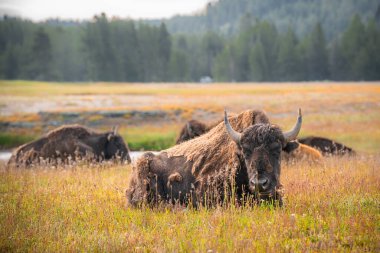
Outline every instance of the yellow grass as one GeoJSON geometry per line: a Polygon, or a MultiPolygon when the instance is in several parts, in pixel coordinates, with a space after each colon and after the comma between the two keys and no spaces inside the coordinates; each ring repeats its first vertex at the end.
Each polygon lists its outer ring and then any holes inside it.
{"type": "Polygon", "coordinates": [[[286,190],[286,203],[283,208],[261,207],[242,207],[232,206],[224,208],[194,210],[181,208],[163,210],[139,209],[125,209],[124,189],[126,188],[131,168],[127,166],[114,166],[80,167],[64,169],[41,169],[6,171],[0,171],[0,251],[44,251],[53,252],[57,251],[150,252],[247,252],[271,252],[340,251],[375,252],[379,250],[380,232],[380,163],[378,158],[366,156],[362,158],[327,158],[320,164],[299,163],[283,166],[282,181],[286,190]]]}
{"type": "Polygon", "coordinates": [[[293,93],[321,93],[334,94],[343,92],[348,93],[369,92],[380,94],[380,87],[374,83],[344,83],[334,82],[318,83],[318,85],[313,85],[313,83],[284,83],[245,83],[241,84],[227,83],[204,84],[182,83],[153,83],[149,84],[143,83],[105,83],[101,82],[95,83],[74,83],[27,81],[8,81],[2,80],[0,83],[3,95],[20,96],[66,95],[72,95],[125,94],[142,95],[140,94],[157,95],[172,95],[195,96],[206,96],[210,95],[217,96],[230,96],[238,94],[278,94],[285,95],[293,93]]]}
{"type": "MultiPolygon", "coordinates": [[[[270,206],[239,207],[233,206],[222,208],[193,210],[184,208],[164,209],[129,209],[125,207],[124,191],[130,175],[131,167],[118,165],[99,165],[52,169],[46,168],[7,171],[0,163],[0,252],[28,251],[41,252],[72,251],[109,252],[313,252],[357,251],[379,252],[380,248],[380,83],[334,83],[208,84],[140,84],[118,83],[53,83],[18,81],[0,81],[0,122],[40,122],[39,111],[71,111],[75,112],[130,109],[141,110],[165,110],[171,117],[155,122],[135,124],[121,124],[120,132],[131,145],[157,147],[172,145],[181,125],[190,118],[196,118],[210,123],[220,119],[224,108],[232,112],[239,112],[246,109],[265,109],[271,121],[285,129],[293,126],[298,106],[302,108],[304,116],[301,136],[318,135],[332,138],[355,148],[361,156],[354,158],[324,158],[320,164],[300,163],[283,165],[282,182],[285,187],[285,207],[276,209],[270,206]],[[174,116],[177,109],[182,111],[181,116],[174,116]],[[39,107],[41,101],[47,103],[47,107],[39,107]],[[97,103],[103,99],[113,103],[97,103]]],[[[22,136],[27,134],[40,135],[43,131],[41,125],[33,129],[22,130],[10,129],[11,133],[22,136]]],[[[101,120],[102,116],[94,115],[89,120],[101,120]]],[[[131,116],[127,115],[122,120],[129,122],[131,116]]],[[[110,126],[99,126],[103,130],[110,126]]]]}

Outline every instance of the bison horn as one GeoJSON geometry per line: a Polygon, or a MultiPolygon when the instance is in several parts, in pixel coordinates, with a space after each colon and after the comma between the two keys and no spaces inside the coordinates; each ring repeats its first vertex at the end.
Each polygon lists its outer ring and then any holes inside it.
{"type": "Polygon", "coordinates": [[[118,130],[118,125],[117,125],[113,127],[112,130],[113,135],[116,135],[118,130]]]}
{"type": "Polygon", "coordinates": [[[301,108],[299,108],[298,117],[297,121],[293,128],[289,131],[284,133],[284,137],[286,141],[287,142],[288,142],[297,138],[297,136],[301,128],[302,124],[302,119],[301,108]]]}
{"type": "Polygon", "coordinates": [[[227,113],[225,109],[224,114],[224,121],[228,134],[235,143],[240,144],[241,134],[234,130],[230,124],[230,123],[227,117],[227,113]]]}
{"type": "Polygon", "coordinates": [[[189,122],[187,122],[186,125],[187,130],[190,136],[191,134],[192,136],[192,130],[189,122]]]}

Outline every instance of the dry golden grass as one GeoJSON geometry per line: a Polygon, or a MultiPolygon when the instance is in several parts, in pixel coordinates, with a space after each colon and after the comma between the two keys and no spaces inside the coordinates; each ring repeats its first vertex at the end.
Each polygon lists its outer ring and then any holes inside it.
{"type": "Polygon", "coordinates": [[[379,251],[380,231],[380,160],[376,157],[365,156],[357,158],[326,158],[321,164],[309,164],[305,162],[283,166],[282,181],[286,190],[286,205],[282,208],[274,208],[270,206],[241,207],[231,206],[224,208],[194,210],[183,208],[161,210],[149,209],[125,209],[124,189],[126,188],[131,168],[127,166],[110,166],[80,167],[65,169],[40,169],[5,171],[0,171],[0,251],[95,251],[116,252],[120,251],[165,252],[205,252],[209,250],[216,252],[270,252],[341,251],[374,252],[379,251]]]}
{"type": "Polygon", "coordinates": [[[106,83],[102,82],[94,83],[62,83],[30,81],[6,81],[2,80],[0,86],[3,91],[2,95],[23,96],[58,95],[107,94],[132,94],[137,95],[141,94],[156,95],[172,95],[195,96],[232,96],[238,94],[276,94],[285,95],[295,93],[315,93],[334,94],[343,92],[347,93],[370,92],[380,93],[380,87],[377,85],[370,85],[375,83],[359,83],[355,82],[349,83],[330,82],[320,83],[312,83],[308,82],[302,83],[267,83],[258,83],[254,84],[250,83],[237,84],[231,83],[200,84],[184,83],[153,83],[149,84],[143,83],[106,83]]]}
{"type": "MultiPolygon", "coordinates": [[[[210,123],[221,118],[224,107],[235,113],[247,109],[264,109],[272,121],[285,129],[293,125],[298,107],[303,108],[304,120],[301,135],[320,135],[335,139],[355,148],[362,156],[354,158],[325,158],[321,163],[311,164],[304,162],[283,165],[282,182],[285,187],[285,207],[276,209],[270,206],[239,207],[234,206],[195,210],[183,208],[165,209],[126,209],[124,193],[131,170],[131,166],[103,165],[53,169],[39,169],[6,171],[3,164],[0,170],[0,252],[17,251],[52,252],[59,251],[152,252],[247,252],[363,251],[380,252],[380,124],[380,83],[351,83],[219,84],[204,85],[194,84],[178,84],[62,83],[51,83],[16,81],[0,81],[2,105],[0,109],[1,121],[38,121],[36,114],[38,110],[73,111],[138,109],[143,110],[159,109],[171,112],[181,109],[183,120],[170,122],[166,119],[153,125],[122,125],[120,131],[128,142],[144,145],[153,140],[154,145],[172,145],[181,124],[187,119],[197,118],[210,123]],[[48,106],[40,107],[41,101],[46,102],[48,106]],[[103,104],[98,102],[103,99],[108,101],[103,104]]],[[[25,130],[17,130],[16,134],[25,135],[25,130]]]]}
{"type": "MultiPolygon", "coordinates": [[[[167,122],[167,118],[146,124],[141,122],[137,125],[130,124],[131,120],[128,114],[120,125],[135,135],[123,135],[132,141],[136,140],[136,147],[141,148],[146,141],[141,142],[145,134],[150,132],[162,134],[164,139],[154,134],[149,136],[150,140],[157,139],[159,146],[168,145],[174,142],[176,135],[173,131],[177,129],[187,120],[194,118],[210,123],[222,118],[224,107],[233,113],[248,109],[264,109],[272,121],[285,129],[292,126],[298,106],[302,108],[304,116],[304,121],[301,136],[312,135],[324,136],[344,143],[363,153],[380,153],[380,82],[346,83],[332,82],[298,83],[265,83],[227,84],[220,83],[206,84],[156,84],[118,83],[56,83],[21,81],[0,81],[2,107],[0,107],[0,122],[40,122],[39,111],[69,112],[139,110],[162,110],[171,115],[180,110],[180,116],[170,117],[171,122],[167,122]],[[159,131],[155,128],[169,124],[174,125],[171,129],[164,127],[159,131]]],[[[34,129],[30,129],[28,134],[36,136],[43,134],[46,129],[39,126],[34,129]]],[[[19,130],[11,129],[10,133],[3,134],[24,134],[19,130]]],[[[98,114],[87,119],[92,120],[103,119],[98,114]]]]}

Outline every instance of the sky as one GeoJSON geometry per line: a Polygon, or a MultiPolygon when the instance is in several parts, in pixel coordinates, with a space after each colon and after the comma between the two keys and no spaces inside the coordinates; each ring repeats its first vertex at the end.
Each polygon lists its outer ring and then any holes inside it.
{"type": "Polygon", "coordinates": [[[192,14],[203,9],[210,0],[0,0],[0,16],[6,14],[10,16],[16,16],[37,21],[42,21],[49,18],[74,19],[77,20],[90,19],[96,14],[104,12],[110,17],[115,16],[122,18],[131,18],[135,19],[146,18],[168,18],[177,14],[192,14]]]}

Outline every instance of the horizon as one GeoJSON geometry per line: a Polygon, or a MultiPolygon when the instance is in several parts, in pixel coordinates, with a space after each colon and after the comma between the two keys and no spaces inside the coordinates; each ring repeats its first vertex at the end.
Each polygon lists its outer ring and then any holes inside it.
{"type": "Polygon", "coordinates": [[[179,15],[192,15],[200,12],[206,7],[209,2],[215,2],[215,0],[199,0],[191,1],[169,0],[162,0],[158,1],[152,0],[141,0],[137,2],[133,2],[133,0],[112,0],[108,1],[98,0],[83,0],[79,2],[74,0],[59,1],[37,0],[0,0],[0,16],[4,15],[26,19],[38,22],[54,19],[80,21],[91,20],[96,14],[105,13],[109,16],[124,19],[167,19],[179,15]],[[76,9],[71,7],[76,5],[76,9]]]}

